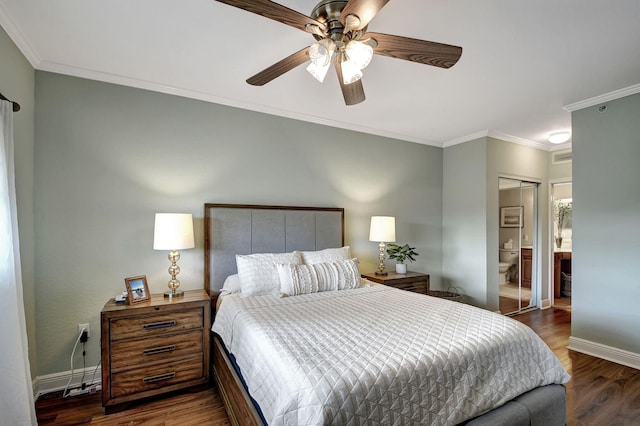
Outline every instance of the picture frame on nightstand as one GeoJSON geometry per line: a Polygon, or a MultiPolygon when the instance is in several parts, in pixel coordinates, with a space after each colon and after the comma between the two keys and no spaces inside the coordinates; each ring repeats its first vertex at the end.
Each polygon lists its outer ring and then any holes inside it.
{"type": "Polygon", "coordinates": [[[140,276],[125,278],[125,284],[128,296],[128,304],[135,304],[151,300],[150,299],[150,294],[146,277],[144,274],[140,276]]]}

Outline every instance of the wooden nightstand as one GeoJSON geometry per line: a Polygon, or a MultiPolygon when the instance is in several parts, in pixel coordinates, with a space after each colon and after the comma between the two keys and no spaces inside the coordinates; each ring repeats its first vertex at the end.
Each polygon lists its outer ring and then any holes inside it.
{"type": "Polygon", "coordinates": [[[132,305],[118,304],[112,298],[104,307],[101,314],[102,373],[102,403],[107,413],[117,411],[127,406],[121,404],[193,386],[207,384],[209,380],[209,337],[211,300],[204,290],[184,291],[184,296],[170,300],[162,294],[152,295],[150,301],[132,305]]]}
{"type": "Polygon", "coordinates": [[[390,272],[386,275],[374,275],[376,273],[362,274],[362,277],[374,282],[409,291],[425,294],[429,291],[429,275],[425,274],[408,271],[406,274],[399,274],[395,272],[390,272]]]}

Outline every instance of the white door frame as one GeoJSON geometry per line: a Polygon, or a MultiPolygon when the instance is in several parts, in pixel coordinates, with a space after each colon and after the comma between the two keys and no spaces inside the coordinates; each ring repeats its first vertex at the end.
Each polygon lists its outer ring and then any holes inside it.
{"type": "Polygon", "coordinates": [[[548,276],[549,290],[548,288],[550,302],[548,308],[553,307],[555,302],[554,281],[554,254],[555,250],[554,225],[554,210],[553,185],[560,184],[572,183],[572,177],[565,177],[563,178],[558,178],[549,180],[548,193],[549,200],[548,201],[548,221],[549,225],[547,230],[548,234],[548,276]]]}

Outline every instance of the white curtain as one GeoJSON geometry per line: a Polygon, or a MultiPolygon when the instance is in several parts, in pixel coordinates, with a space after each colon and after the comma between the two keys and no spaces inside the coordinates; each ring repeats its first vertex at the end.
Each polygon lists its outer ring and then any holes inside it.
{"type": "Polygon", "coordinates": [[[30,373],[19,251],[18,230],[15,185],[13,127],[12,103],[0,100],[0,395],[0,425],[37,425],[30,373]]]}

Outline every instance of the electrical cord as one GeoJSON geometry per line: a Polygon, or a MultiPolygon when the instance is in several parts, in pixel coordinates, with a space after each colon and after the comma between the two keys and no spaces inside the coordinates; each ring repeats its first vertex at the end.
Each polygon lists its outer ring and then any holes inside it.
{"type": "Polygon", "coordinates": [[[81,339],[83,347],[82,346],[83,363],[83,367],[81,379],[80,381],[82,390],[83,388],[84,390],[86,386],[84,382],[84,381],[86,370],[86,347],[85,349],[86,344],[86,340],[82,339],[81,339]]]}
{"type": "Polygon", "coordinates": [[[67,398],[69,396],[70,392],[67,395],[67,391],[70,384],[73,378],[74,368],[73,364],[73,360],[78,343],[79,343],[82,336],[85,331],[84,327],[79,334],[77,339],[74,345],[70,359],[71,375],[67,384],[63,392],[63,398],[67,398]]]}
{"type": "Polygon", "coordinates": [[[101,362],[101,360],[99,360],[98,363],[94,369],[94,370],[91,381],[90,385],[94,385],[95,381],[95,376],[97,371],[100,366],[101,362]]]}

